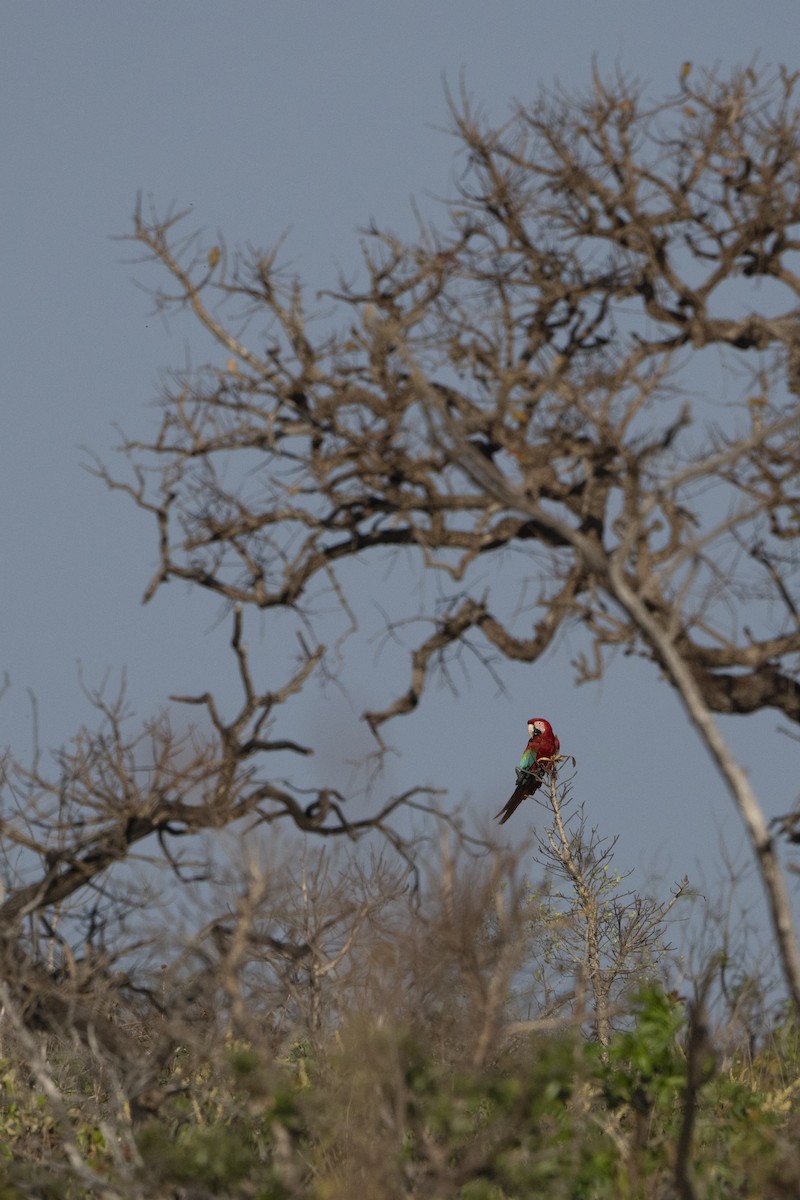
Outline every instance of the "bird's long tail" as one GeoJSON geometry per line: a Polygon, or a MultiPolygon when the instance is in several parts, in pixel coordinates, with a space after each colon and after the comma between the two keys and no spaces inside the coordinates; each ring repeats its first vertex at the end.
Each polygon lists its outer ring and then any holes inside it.
{"type": "Polygon", "coordinates": [[[515,790],[511,797],[500,811],[496,814],[495,819],[499,819],[499,825],[505,823],[513,814],[525,798],[532,793],[528,785],[524,784],[520,784],[515,790]]]}

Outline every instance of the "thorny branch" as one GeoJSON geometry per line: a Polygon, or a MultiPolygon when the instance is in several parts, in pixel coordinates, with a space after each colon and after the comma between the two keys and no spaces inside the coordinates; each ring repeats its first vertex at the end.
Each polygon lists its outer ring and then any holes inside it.
{"type": "MultiPolygon", "coordinates": [[[[544,859],[557,866],[560,874],[571,882],[574,909],[579,918],[575,950],[580,992],[590,992],[586,1001],[581,993],[577,998],[577,1009],[593,1012],[597,1040],[604,1046],[608,1045],[612,1031],[612,1017],[618,995],[627,987],[633,973],[642,973],[657,960],[663,948],[661,941],[665,921],[672,909],[688,888],[688,877],[683,878],[667,901],[659,902],[619,890],[622,880],[609,873],[614,843],[605,842],[594,829],[587,834],[583,809],[569,813],[572,802],[569,785],[560,786],[555,775],[546,782],[548,795],[539,802],[552,813],[552,823],[539,840],[544,859]]],[[[562,936],[568,939],[571,931],[564,925],[562,936]]]]}

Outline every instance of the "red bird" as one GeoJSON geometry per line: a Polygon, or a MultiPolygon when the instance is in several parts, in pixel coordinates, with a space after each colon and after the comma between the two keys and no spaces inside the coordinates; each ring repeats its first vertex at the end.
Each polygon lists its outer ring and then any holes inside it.
{"type": "Polygon", "coordinates": [[[560,743],[549,722],[542,718],[531,718],[528,722],[529,740],[517,769],[517,786],[513,794],[503,808],[496,815],[500,824],[505,823],[518,807],[524,799],[534,794],[542,784],[542,771],[554,772],[556,768],[555,760],[560,750],[560,743]]]}

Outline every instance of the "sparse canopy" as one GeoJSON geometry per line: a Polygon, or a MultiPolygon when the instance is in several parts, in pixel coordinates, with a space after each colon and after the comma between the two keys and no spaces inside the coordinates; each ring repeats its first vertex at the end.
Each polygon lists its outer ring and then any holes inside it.
{"type": "Polygon", "coordinates": [[[369,719],[375,728],[418,703],[432,661],[470,633],[511,658],[533,663],[568,624],[582,623],[588,641],[576,665],[580,680],[599,675],[607,649],[619,647],[660,661],[660,653],[608,585],[613,568],[679,652],[710,710],[745,713],[769,706],[800,722],[797,591],[800,340],[798,250],[800,128],[793,75],[760,80],[749,69],[726,82],[710,78],[659,104],[648,102],[640,86],[621,77],[577,100],[552,94],[516,111],[501,129],[486,126],[464,96],[451,109],[463,165],[443,227],[423,226],[410,245],[374,228],[364,246],[367,283],[341,287],[334,311],[313,322],[302,289],[276,267],[276,253],[209,254],[197,237],[181,241],[175,218],[163,222],[137,211],[135,237],[173,278],[156,296],[160,308],[190,307],[228,353],[228,365],[182,376],[165,397],[163,425],[151,442],[126,447],[137,472],[136,496],[159,519],[161,564],[147,595],[168,578],[183,578],[245,605],[305,611],[349,558],[376,559],[382,549],[411,548],[420,571],[437,570],[453,581],[451,603],[428,613],[433,629],[412,651],[412,683],[369,719]],[[492,559],[491,587],[477,570],[492,559]]]}

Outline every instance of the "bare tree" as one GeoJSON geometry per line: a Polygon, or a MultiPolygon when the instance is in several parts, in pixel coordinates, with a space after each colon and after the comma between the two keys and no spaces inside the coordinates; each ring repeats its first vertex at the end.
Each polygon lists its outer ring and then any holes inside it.
{"type": "Polygon", "coordinates": [[[569,888],[565,891],[560,882],[544,902],[550,924],[554,926],[551,956],[558,959],[576,986],[572,1011],[578,1018],[591,1013],[597,1041],[607,1047],[613,1030],[615,1011],[624,1011],[626,995],[656,974],[669,948],[664,936],[667,919],[676,902],[687,893],[688,877],[682,879],[668,900],[661,902],[625,887],[626,873],[620,873],[612,861],[616,841],[599,836],[597,829],[587,829],[583,807],[575,808],[570,784],[559,787],[555,778],[551,777],[539,802],[550,822],[539,842],[540,858],[569,888]],[[555,923],[559,903],[563,903],[562,919],[555,923]]]}
{"type": "MultiPolygon", "coordinates": [[[[181,216],[136,211],[133,238],[170,279],[153,290],[158,311],[188,310],[218,345],[223,363],[176,374],[164,387],[162,424],[150,439],[125,441],[131,475],[99,468],[109,486],[126,491],[157,523],[159,564],[145,597],[171,579],[186,580],[234,604],[290,615],[306,648],[288,687],[297,689],[326,664],[325,641],[356,631],[359,619],[347,565],[403,550],[413,569],[447,582],[431,602],[420,589],[405,612],[386,615],[400,637],[402,620],[427,621],[428,630],[409,644],[410,681],[364,717],[382,745],[384,723],[415,708],[433,672],[465,648],[534,663],[568,625],[586,636],[575,662],[578,681],[598,677],[614,649],[645,657],[675,689],[734,798],[759,864],[789,990],[800,1009],[800,957],[772,837],[752,787],[721,735],[713,715],[773,709],[793,724],[800,721],[800,618],[795,600],[800,532],[800,325],[797,310],[800,128],[795,77],[784,70],[759,76],[749,68],[724,79],[708,74],[657,103],[635,79],[596,77],[584,97],[547,93],[496,128],[482,119],[465,93],[451,101],[452,128],[463,159],[443,228],[421,222],[411,242],[372,227],[364,241],[364,283],[342,282],[325,309],[310,310],[303,288],[279,263],[280,249],[233,252],[183,228],[181,216]]],[[[203,696],[222,745],[262,752],[261,728],[283,693],[262,695],[248,682],[248,712],[227,725],[203,696]]],[[[303,813],[287,793],[263,784],[255,803],[320,828],[339,800],[326,792],[303,813]]]]}
{"type": "MultiPolygon", "coordinates": [[[[372,831],[394,850],[414,880],[409,841],[392,824],[392,815],[404,807],[431,811],[421,787],[390,798],[374,813],[352,821],[344,814],[343,798],[331,788],[304,789],[276,780],[268,765],[272,755],[305,755],[309,751],[292,738],[273,736],[274,711],[303,684],[321,654],[302,650],[281,687],[259,693],[253,688],[239,610],[233,614],[232,650],[238,665],[242,696],[240,708],[227,720],[211,695],[181,698],[185,704],[205,709],[208,728],[193,727],[178,733],[168,712],[137,727],[126,706],[124,688],[110,701],[102,692],[89,693],[98,714],[98,726],[81,728],[68,747],[48,757],[37,748],[27,766],[6,755],[2,775],[3,894],[0,900],[0,956],[8,999],[0,1030],[23,1028],[80,1045],[115,1075],[131,1112],[137,1113],[187,1033],[187,1022],[238,979],[238,938],[254,936],[252,923],[260,916],[256,884],[242,872],[231,963],[218,953],[211,987],[175,942],[197,938],[200,909],[191,899],[201,885],[212,889],[225,869],[211,839],[229,828],[244,844],[279,821],[322,842],[340,836],[351,842],[372,831]],[[188,908],[197,912],[179,928],[175,916],[188,908]],[[165,975],[159,975],[158,960],[163,954],[165,975]]],[[[304,963],[312,985],[330,971],[339,951],[329,949],[331,931],[309,928],[284,940],[286,959],[304,963]]],[[[331,920],[347,946],[373,909],[389,902],[394,886],[385,872],[385,896],[350,899],[331,920]]],[[[210,918],[207,926],[224,943],[231,918],[228,904],[210,918]]],[[[236,997],[229,993],[220,1011],[236,1013],[236,997]]]]}

